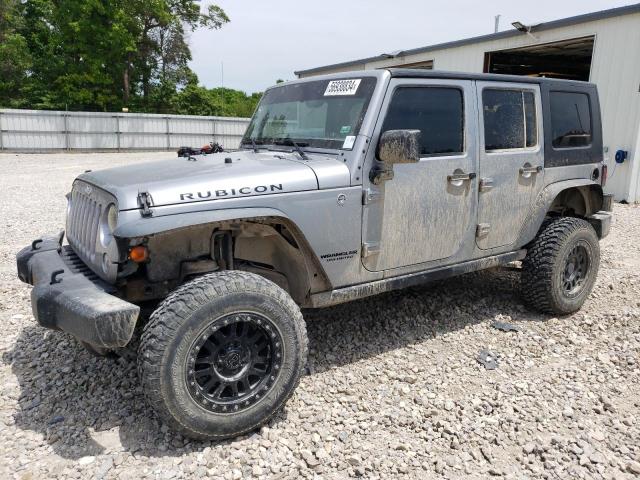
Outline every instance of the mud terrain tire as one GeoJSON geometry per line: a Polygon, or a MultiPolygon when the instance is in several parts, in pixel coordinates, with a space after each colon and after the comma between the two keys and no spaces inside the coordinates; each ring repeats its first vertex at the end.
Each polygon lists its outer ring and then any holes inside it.
{"type": "Polygon", "coordinates": [[[580,309],[592,290],[596,280],[600,259],[599,240],[593,227],[583,219],[571,217],[561,217],[544,222],[537,236],[528,248],[527,254],[522,263],[521,294],[526,305],[541,312],[556,315],[567,315],[580,309]]]}
{"type": "Polygon", "coordinates": [[[227,271],[205,275],[183,285],[167,297],[152,315],[142,334],[138,355],[138,370],[146,399],[163,421],[175,430],[190,438],[215,440],[233,437],[250,431],[265,423],[284,405],[298,384],[306,362],[308,346],[305,323],[298,307],[287,293],[271,281],[249,272],[227,271]]]}

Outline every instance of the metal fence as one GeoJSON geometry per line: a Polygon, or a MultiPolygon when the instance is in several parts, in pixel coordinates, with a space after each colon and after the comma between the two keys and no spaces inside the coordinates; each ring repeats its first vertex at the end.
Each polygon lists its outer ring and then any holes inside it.
{"type": "Polygon", "coordinates": [[[127,113],[78,112],[0,109],[0,151],[27,151],[31,152],[66,151],[174,150],[182,146],[200,146],[211,141],[216,141],[228,149],[238,148],[240,140],[249,122],[247,118],[127,113]]]}

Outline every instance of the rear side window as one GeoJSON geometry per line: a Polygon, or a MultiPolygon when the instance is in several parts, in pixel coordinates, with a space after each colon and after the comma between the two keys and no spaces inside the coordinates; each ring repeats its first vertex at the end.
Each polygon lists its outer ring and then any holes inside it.
{"type": "Polygon", "coordinates": [[[383,131],[401,129],[417,129],[421,131],[421,155],[446,155],[459,154],[464,151],[464,112],[462,91],[456,88],[440,87],[404,87],[396,90],[393,96],[383,126],[383,131]]]}
{"type": "Polygon", "coordinates": [[[550,105],[552,137],[552,146],[555,148],[566,148],[585,147],[591,145],[591,117],[589,99],[588,94],[573,92],[550,92],[550,105]]]}
{"type": "Polygon", "coordinates": [[[516,90],[484,89],[482,94],[485,146],[486,151],[529,148],[537,145],[537,125],[535,103],[535,98],[533,92],[516,90]]]}

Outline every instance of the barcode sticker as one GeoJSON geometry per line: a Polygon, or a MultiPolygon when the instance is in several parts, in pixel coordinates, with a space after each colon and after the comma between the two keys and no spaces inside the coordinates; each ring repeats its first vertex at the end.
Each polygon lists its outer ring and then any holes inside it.
{"type": "Polygon", "coordinates": [[[356,137],[357,136],[347,136],[344,141],[342,148],[345,149],[352,149],[355,143],[356,137]]]}
{"type": "Polygon", "coordinates": [[[355,95],[356,92],[361,81],[361,79],[347,79],[343,80],[335,80],[329,82],[325,91],[324,96],[351,95],[355,95]]]}

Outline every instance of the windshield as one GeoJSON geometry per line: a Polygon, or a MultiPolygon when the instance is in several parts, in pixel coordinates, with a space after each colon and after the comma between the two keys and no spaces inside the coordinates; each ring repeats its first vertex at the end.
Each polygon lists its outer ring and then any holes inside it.
{"type": "Polygon", "coordinates": [[[330,80],[315,81],[286,85],[268,90],[264,95],[245,133],[242,144],[276,144],[305,146],[334,149],[351,149],[360,128],[377,80],[371,77],[356,79],[330,80]]]}

